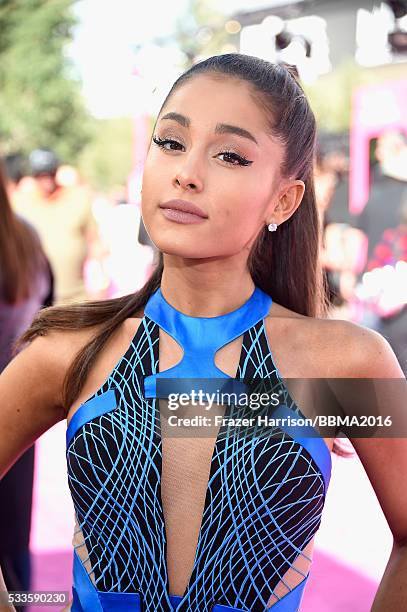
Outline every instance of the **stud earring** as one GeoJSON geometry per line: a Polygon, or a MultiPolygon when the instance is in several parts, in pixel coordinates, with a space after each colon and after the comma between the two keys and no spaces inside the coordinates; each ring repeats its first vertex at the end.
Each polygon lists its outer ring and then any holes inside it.
{"type": "Polygon", "coordinates": [[[276,223],[270,223],[268,226],[268,230],[271,231],[276,231],[278,226],[276,223]]]}

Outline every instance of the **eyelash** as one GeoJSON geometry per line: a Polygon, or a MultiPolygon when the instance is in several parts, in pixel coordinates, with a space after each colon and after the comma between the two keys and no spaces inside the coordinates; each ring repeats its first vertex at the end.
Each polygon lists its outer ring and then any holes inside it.
{"type": "MultiPolygon", "coordinates": [[[[231,163],[231,165],[247,166],[253,163],[253,162],[244,157],[237,154],[232,151],[223,151],[218,155],[225,155],[234,156],[233,160],[238,161],[238,164],[232,164],[230,161],[225,163],[231,163]]],[[[155,135],[152,140],[158,147],[164,148],[164,144],[173,143],[182,146],[178,141],[171,139],[162,139],[155,135]]],[[[169,149],[164,149],[167,150],[169,149]]]]}

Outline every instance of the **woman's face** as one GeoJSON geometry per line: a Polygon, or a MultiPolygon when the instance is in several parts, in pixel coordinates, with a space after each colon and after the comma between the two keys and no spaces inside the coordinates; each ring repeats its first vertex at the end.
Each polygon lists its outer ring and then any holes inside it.
{"type": "Polygon", "coordinates": [[[206,258],[230,256],[249,249],[259,232],[267,223],[277,221],[273,216],[273,210],[277,202],[280,183],[279,173],[284,153],[283,146],[267,134],[264,114],[255,103],[245,82],[229,78],[215,79],[208,75],[198,75],[174,92],[159,115],[144,169],[142,192],[142,215],[147,230],[153,242],[164,253],[190,258],[206,258]],[[171,209],[169,201],[181,200],[199,207],[202,217],[171,209]]]}

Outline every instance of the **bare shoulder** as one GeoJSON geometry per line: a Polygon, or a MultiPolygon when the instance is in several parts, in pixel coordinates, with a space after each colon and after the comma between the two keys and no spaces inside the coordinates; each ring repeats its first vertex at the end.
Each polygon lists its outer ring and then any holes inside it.
{"type": "Polygon", "coordinates": [[[324,342],[328,347],[329,353],[332,357],[334,366],[333,370],[329,375],[334,377],[369,378],[396,378],[403,377],[403,373],[396,357],[387,339],[377,331],[351,321],[330,319],[314,319],[317,332],[322,347],[324,342]]]}
{"type": "Polygon", "coordinates": [[[62,391],[67,365],[74,346],[80,344],[77,335],[53,332],[36,338],[17,354],[0,375],[0,431],[7,431],[7,435],[0,446],[0,478],[27,448],[31,446],[42,434],[64,418],[64,412],[62,404],[62,391]]]}
{"type": "MultiPolygon", "coordinates": [[[[47,357],[51,359],[57,365],[60,376],[64,378],[73,362],[79,353],[100,333],[102,326],[98,325],[92,327],[79,330],[53,332],[48,339],[48,346],[43,345],[43,351],[48,353],[47,357]]],[[[103,347],[96,356],[90,372],[89,378],[97,377],[101,364],[105,363],[114,365],[119,357],[123,354],[133,338],[141,322],[141,318],[133,317],[125,319],[111,335],[103,347]]],[[[85,387],[89,384],[87,380],[85,387]]]]}
{"type": "Polygon", "coordinates": [[[58,373],[63,377],[76,354],[97,335],[100,326],[95,326],[90,328],[70,330],[54,330],[41,337],[36,338],[25,350],[28,352],[36,353],[37,358],[43,360],[47,367],[53,368],[54,375],[58,373]]]}
{"type": "MultiPolygon", "coordinates": [[[[114,368],[126,352],[135,336],[142,321],[142,317],[132,317],[123,321],[115,331],[111,335],[103,347],[94,358],[89,372],[78,395],[71,406],[67,407],[65,413],[65,417],[69,420],[73,415],[77,408],[94,394],[106,380],[114,368]]],[[[70,364],[81,349],[92,340],[92,335],[75,339],[76,345],[71,355],[71,347],[67,347],[68,360],[70,364]]],[[[100,329],[94,329],[93,334],[97,334],[100,329]]]]}
{"type": "Polygon", "coordinates": [[[402,372],[394,353],[386,339],[379,332],[347,320],[311,317],[299,314],[274,302],[265,321],[268,336],[272,337],[276,328],[290,349],[303,354],[305,359],[320,373],[314,375],[324,377],[402,377],[402,372]]]}
{"type": "MultiPolygon", "coordinates": [[[[62,381],[75,358],[99,333],[102,327],[100,324],[83,329],[67,330],[54,330],[43,336],[38,337],[21,352],[21,357],[24,356],[25,363],[31,363],[37,367],[41,363],[41,376],[46,372],[53,375],[55,381],[62,381]]],[[[125,342],[134,335],[141,321],[139,318],[128,318],[115,330],[106,345],[107,352],[110,346],[115,343],[125,342]]]]}
{"type": "Polygon", "coordinates": [[[43,335],[38,336],[24,347],[14,358],[0,376],[0,380],[7,385],[11,384],[15,385],[16,392],[19,388],[26,388],[32,392],[40,394],[45,402],[53,406],[59,411],[62,407],[62,392],[63,382],[67,371],[73,359],[83,346],[91,340],[97,329],[90,328],[83,330],[52,330],[43,335]]]}
{"type": "MultiPolygon", "coordinates": [[[[0,478],[23,452],[40,436],[54,425],[66,417],[66,408],[63,404],[63,392],[66,375],[76,356],[100,331],[100,325],[80,330],[54,330],[43,336],[37,337],[20,351],[2,372],[0,376],[0,430],[9,432],[7,436],[0,447],[0,478]]],[[[111,363],[130,342],[140,323],[140,319],[131,318],[124,321],[111,336],[103,349],[97,356],[88,378],[92,379],[96,373],[101,374],[100,363],[111,363]]]]}

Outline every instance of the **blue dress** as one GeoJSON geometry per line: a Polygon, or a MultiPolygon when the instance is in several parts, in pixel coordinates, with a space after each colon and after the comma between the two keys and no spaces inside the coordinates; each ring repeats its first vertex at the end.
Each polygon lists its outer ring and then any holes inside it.
{"type": "Polygon", "coordinates": [[[288,424],[266,427],[255,424],[244,428],[229,425],[228,417],[247,416],[247,408],[232,402],[227,405],[213,450],[202,518],[192,571],[184,595],[170,595],[166,560],[167,544],[161,493],[162,447],[159,397],[165,397],[179,385],[179,389],[211,387],[216,383],[227,390],[260,389],[279,394],[281,402],[266,409],[272,417],[302,416],[291,397],[272,358],[264,323],[273,299],[257,287],[251,297],[238,309],[228,314],[210,318],[188,316],[171,307],[158,288],[146,304],[143,318],[128,349],[104,383],[73,415],[66,433],[68,482],[77,519],[86,547],[86,562],[74,550],[72,612],[132,611],[155,612],[266,612],[294,612],[299,610],[308,573],[303,573],[292,588],[268,609],[267,605],[274,591],[318,530],[331,472],[331,456],[324,439],[311,427],[294,427],[288,424]],[[236,376],[231,378],[214,364],[216,350],[242,335],[243,341],[236,376]],[[159,373],[159,327],[176,340],[184,350],[183,359],[175,366],[159,373]]]}

